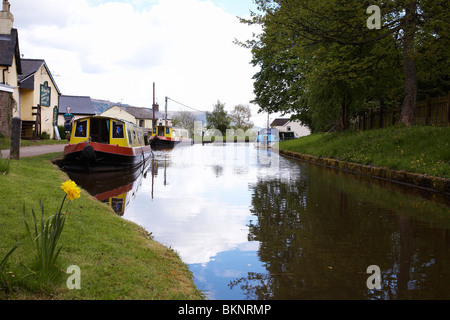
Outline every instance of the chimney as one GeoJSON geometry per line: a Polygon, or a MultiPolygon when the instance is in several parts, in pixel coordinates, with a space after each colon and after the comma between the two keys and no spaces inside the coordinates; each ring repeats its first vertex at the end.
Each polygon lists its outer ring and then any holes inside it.
{"type": "Polygon", "coordinates": [[[3,0],[2,12],[1,10],[0,13],[0,34],[10,34],[13,27],[14,17],[11,13],[10,10],[10,6],[11,6],[8,0],[3,0]]]}

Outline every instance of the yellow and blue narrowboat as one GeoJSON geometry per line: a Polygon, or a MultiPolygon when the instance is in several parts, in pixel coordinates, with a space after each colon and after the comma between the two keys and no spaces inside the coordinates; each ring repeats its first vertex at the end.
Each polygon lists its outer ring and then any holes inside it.
{"type": "Polygon", "coordinates": [[[73,124],[69,143],[64,150],[63,169],[69,171],[76,171],[99,172],[134,169],[147,160],[151,154],[151,147],[144,142],[144,134],[142,129],[132,123],[114,118],[98,116],[91,116],[78,119],[73,124]]]}
{"type": "Polygon", "coordinates": [[[180,128],[176,128],[168,126],[155,126],[152,132],[152,136],[148,139],[152,149],[171,149],[178,145],[192,145],[193,143],[192,137],[190,138],[188,130],[180,128]]]}

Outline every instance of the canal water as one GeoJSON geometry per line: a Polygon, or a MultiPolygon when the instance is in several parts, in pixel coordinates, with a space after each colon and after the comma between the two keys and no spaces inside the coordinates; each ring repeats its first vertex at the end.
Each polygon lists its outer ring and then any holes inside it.
{"type": "Polygon", "coordinates": [[[211,144],[176,148],[171,151],[155,151],[151,162],[130,176],[122,175],[113,178],[72,176],[73,179],[102,201],[110,203],[118,215],[145,228],[159,242],[175,250],[193,273],[196,285],[210,299],[235,300],[288,299],[450,299],[450,203],[448,198],[413,188],[285,158],[270,150],[257,149],[251,144],[236,144],[216,145],[211,144]]]}

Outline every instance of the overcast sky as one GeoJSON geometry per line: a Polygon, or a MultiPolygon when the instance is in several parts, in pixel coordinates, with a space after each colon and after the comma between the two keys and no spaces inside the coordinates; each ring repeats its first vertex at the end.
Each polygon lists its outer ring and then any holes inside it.
{"type": "MultiPolygon", "coordinates": [[[[211,111],[217,100],[225,103],[228,112],[237,104],[250,105],[255,116],[259,107],[249,104],[253,97],[253,75],[258,71],[251,64],[251,51],[233,43],[234,38],[243,41],[251,38],[253,30],[248,26],[240,23],[236,16],[244,16],[257,9],[251,0],[40,0],[10,0],[12,12],[15,18],[14,27],[19,30],[20,51],[24,58],[45,59],[62,93],[66,95],[83,95],[143,107],[151,107],[153,98],[152,85],[156,82],[156,98],[162,108],[166,97],[200,110],[211,111]]],[[[255,125],[265,126],[268,114],[262,114],[254,118],[255,125]]],[[[169,110],[190,110],[170,101],[169,110]]]]}

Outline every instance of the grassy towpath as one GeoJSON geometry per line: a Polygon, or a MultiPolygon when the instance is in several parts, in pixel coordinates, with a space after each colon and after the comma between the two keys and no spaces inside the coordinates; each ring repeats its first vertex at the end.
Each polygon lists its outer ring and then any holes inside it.
{"type": "MultiPolygon", "coordinates": [[[[32,140],[22,139],[21,142],[21,147],[37,146],[44,145],[55,145],[68,144],[68,140],[64,139],[65,140],[51,140],[47,139],[37,140],[32,140]]],[[[11,139],[7,137],[0,137],[0,150],[9,150],[10,148],[11,139]]]]}
{"type": "Polygon", "coordinates": [[[450,127],[426,126],[395,126],[387,128],[367,131],[354,131],[327,133],[319,133],[293,140],[281,142],[280,149],[320,157],[324,157],[366,165],[378,166],[394,170],[403,170],[408,172],[450,179],[450,127]]]}
{"type": "Polygon", "coordinates": [[[56,212],[64,196],[61,184],[69,178],[49,161],[56,155],[54,153],[22,159],[18,161],[10,160],[9,173],[0,175],[0,261],[18,241],[19,247],[8,259],[2,271],[13,291],[7,294],[0,281],[0,299],[80,299],[84,300],[101,299],[131,299],[135,300],[150,299],[162,300],[195,299],[202,299],[203,295],[194,285],[191,272],[174,251],[154,241],[143,228],[116,215],[110,207],[98,201],[83,190],[80,198],[70,203],[69,214],[59,243],[63,245],[58,265],[61,271],[60,277],[51,281],[38,280],[33,272],[34,251],[26,237],[23,212],[24,206],[30,223],[32,206],[39,212],[39,201],[44,204],[46,218],[56,212]],[[81,290],[68,290],[66,283],[69,275],[64,272],[71,265],[77,265],[81,272],[81,290]]]}

